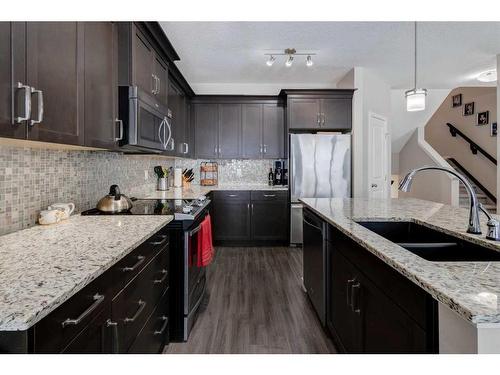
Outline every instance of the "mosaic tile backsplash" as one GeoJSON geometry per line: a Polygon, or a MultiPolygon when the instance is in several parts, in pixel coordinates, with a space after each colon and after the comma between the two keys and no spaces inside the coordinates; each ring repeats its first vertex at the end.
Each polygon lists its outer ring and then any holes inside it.
{"type": "MultiPolygon", "coordinates": [[[[229,184],[233,185],[237,185],[241,184],[243,189],[245,185],[267,184],[269,169],[274,166],[272,160],[235,160],[211,160],[217,162],[219,166],[219,185],[229,184]]],[[[199,184],[200,178],[200,166],[202,162],[208,160],[176,159],[176,167],[187,168],[192,168],[195,175],[194,183],[199,184]]]]}
{"type": "Polygon", "coordinates": [[[39,211],[56,202],[74,202],[78,212],[94,207],[100,197],[108,193],[110,184],[119,184],[121,191],[129,196],[139,195],[143,192],[149,192],[157,186],[153,170],[154,166],[160,164],[167,167],[174,165],[174,160],[150,156],[126,155],[102,151],[66,151],[46,149],[0,146],[0,235],[29,227],[36,223],[39,211]],[[145,179],[145,170],[148,170],[149,178],[145,179]]]}
{"type": "MultiPolygon", "coordinates": [[[[184,168],[193,168],[195,175],[194,184],[199,184],[199,171],[202,160],[180,159],[176,160],[153,156],[127,155],[103,151],[69,151],[23,147],[14,147],[0,145],[0,235],[23,229],[36,224],[39,211],[56,202],[73,202],[76,206],[75,212],[80,212],[94,207],[99,199],[109,191],[109,185],[118,184],[122,192],[130,196],[138,196],[149,193],[156,188],[156,178],[153,171],[153,167],[160,164],[166,167],[173,166],[184,168]],[[146,180],[144,170],[149,172],[146,180]]],[[[241,184],[243,189],[245,185],[266,184],[269,170],[273,165],[272,160],[219,160],[219,184],[241,184]]]]}

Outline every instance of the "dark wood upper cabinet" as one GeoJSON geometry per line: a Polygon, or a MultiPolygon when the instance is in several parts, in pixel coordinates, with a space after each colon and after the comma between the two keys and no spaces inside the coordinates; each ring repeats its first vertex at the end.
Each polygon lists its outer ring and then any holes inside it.
{"type": "Polygon", "coordinates": [[[309,129],[320,128],[320,103],[319,99],[313,98],[293,98],[288,100],[288,118],[289,128],[309,129]]]}
{"type": "Polygon", "coordinates": [[[142,28],[138,23],[130,22],[120,22],[118,27],[119,29],[119,81],[120,85],[130,85],[137,86],[145,92],[149,93],[161,103],[167,106],[168,100],[168,64],[155,47],[151,37],[143,25],[142,28]]]}
{"type": "Polygon", "coordinates": [[[220,158],[236,158],[240,156],[241,144],[241,104],[219,104],[219,134],[218,153],[220,158]]]}
{"type": "Polygon", "coordinates": [[[262,125],[263,121],[262,104],[243,104],[242,109],[242,137],[243,141],[242,148],[242,157],[252,159],[261,158],[263,152],[262,137],[262,125]]]}
{"type": "Polygon", "coordinates": [[[195,150],[197,158],[205,158],[209,159],[218,157],[218,119],[219,113],[217,104],[201,103],[193,103],[192,107],[193,119],[192,118],[195,130],[195,150]]]}
{"type": "Polygon", "coordinates": [[[282,90],[279,95],[286,99],[287,107],[287,125],[288,129],[309,130],[324,130],[347,131],[352,128],[352,97],[355,90],[349,89],[333,89],[329,90],[282,90]]]}
{"type": "Polygon", "coordinates": [[[85,146],[112,149],[117,148],[117,139],[120,135],[120,126],[118,120],[118,104],[117,100],[118,90],[118,73],[117,69],[118,57],[116,24],[109,22],[86,22],[84,26],[85,52],[85,61],[84,65],[85,75],[85,146]]]}
{"type": "Polygon", "coordinates": [[[285,158],[284,142],[285,138],[284,115],[284,110],[281,105],[271,104],[263,104],[263,126],[262,130],[263,138],[263,158],[274,159],[281,158],[285,158]]]}
{"type": "Polygon", "coordinates": [[[320,100],[321,108],[321,129],[330,129],[334,130],[339,129],[349,129],[353,126],[351,125],[352,109],[352,99],[348,98],[326,98],[320,100]]]}
{"type": "Polygon", "coordinates": [[[26,86],[25,46],[26,42],[25,40],[26,24],[19,22],[0,22],[0,136],[13,138],[26,139],[27,121],[21,118],[29,117],[25,107],[25,99],[30,97],[29,87],[22,87],[18,88],[18,83],[26,86]]]}
{"type": "Polygon", "coordinates": [[[26,51],[27,79],[28,85],[34,88],[31,96],[32,104],[31,126],[27,127],[29,131],[28,139],[78,145],[83,145],[84,139],[83,125],[84,117],[84,23],[72,22],[27,22],[27,47],[26,51]]]}

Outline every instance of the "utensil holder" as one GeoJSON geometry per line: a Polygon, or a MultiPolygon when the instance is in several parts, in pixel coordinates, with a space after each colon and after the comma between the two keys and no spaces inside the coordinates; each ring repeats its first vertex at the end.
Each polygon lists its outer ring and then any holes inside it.
{"type": "Polygon", "coordinates": [[[167,191],[168,189],[168,187],[167,178],[165,177],[161,178],[158,178],[157,185],[157,190],[160,191],[167,191]]]}

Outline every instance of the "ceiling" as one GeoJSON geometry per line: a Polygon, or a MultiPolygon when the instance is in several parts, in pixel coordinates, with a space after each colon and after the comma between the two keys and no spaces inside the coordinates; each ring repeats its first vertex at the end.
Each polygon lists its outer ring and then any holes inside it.
{"type": "MultiPolygon", "coordinates": [[[[375,70],[393,88],[404,89],[413,86],[413,23],[409,22],[159,22],[182,60],[176,64],[197,94],[276,94],[280,88],[334,87],[336,82],[354,66],[375,70]],[[307,69],[304,58],[297,57],[291,68],[286,68],[283,60],[278,61],[271,67],[266,66],[264,54],[283,50],[289,47],[296,48],[298,52],[304,51],[316,53],[313,67],[307,69]]],[[[480,84],[475,78],[480,71],[496,67],[496,55],[500,53],[500,22],[418,22],[419,73],[418,86],[428,88],[449,88],[480,84]]]]}

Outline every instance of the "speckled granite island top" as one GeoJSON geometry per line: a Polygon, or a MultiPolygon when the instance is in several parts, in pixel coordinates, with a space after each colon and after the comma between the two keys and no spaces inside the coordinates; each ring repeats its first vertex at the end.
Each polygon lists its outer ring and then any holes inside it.
{"type": "Polygon", "coordinates": [[[193,185],[189,188],[171,188],[167,191],[156,191],[140,198],[149,199],[196,199],[202,195],[206,195],[212,191],[237,190],[248,191],[246,190],[259,191],[268,190],[283,191],[287,191],[289,186],[271,186],[263,184],[222,184],[224,185],[212,186],[207,186],[193,185]]]}
{"type": "Polygon", "coordinates": [[[473,235],[466,233],[468,210],[432,202],[415,199],[370,200],[364,199],[337,199],[321,198],[319,199],[302,199],[303,203],[328,222],[353,239],[379,258],[424,289],[436,299],[449,307],[467,320],[477,325],[495,324],[500,323],[500,262],[433,262],[425,260],[354,222],[363,220],[412,221],[482,245],[500,251],[500,243],[485,239],[486,227],[486,219],[481,218],[483,235],[473,235]]]}
{"type": "Polygon", "coordinates": [[[78,215],[55,225],[45,226],[38,225],[31,228],[5,235],[0,237],[0,331],[26,330],[44,317],[104,272],[165,225],[172,220],[173,216],[82,216],[78,215]]]}

